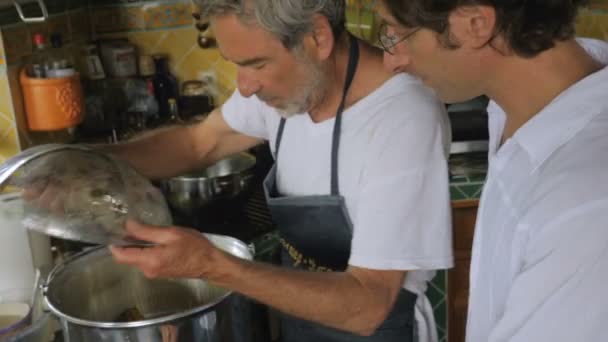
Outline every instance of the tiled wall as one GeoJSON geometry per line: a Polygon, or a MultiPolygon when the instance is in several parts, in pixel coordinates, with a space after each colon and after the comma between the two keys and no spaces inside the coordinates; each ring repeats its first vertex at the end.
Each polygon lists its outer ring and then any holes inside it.
{"type": "MultiPolygon", "coordinates": [[[[32,53],[32,35],[39,32],[48,36],[51,32],[61,32],[67,48],[76,49],[78,45],[90,38],[90,27],[85,0],[46,0],[50,16],[44,23],[28,24],[23,23],[19,20],[16,10],[11,7],[0,10],[0,33],[2,48],[0,56],[0,162],[15,154],[24,148],[32,145],[47,142],[57,142],[66,141],[70,136],[64,131],[44,133],[34,133],[27,130],[18,76],[23,60],[32,53]]],[[[25,7],[26,14],[32,14],[31,7],[25,7]]]]}
{"type": "MultiPolygon", "coordinates": [[[[125,4],[119,1],[106,1],[101,5],[90,8],[94,33],[100,37],[126,37],[139,48],[140,54],[149,54],[164,53],[169,55],[173,72],[180,81],[198,78],[201,73],[211,70],[215,73],[218,83],[218,94],[217,103],[223,103],[235,89],[236,69],[234,65],[223,60],[217,49],[202,49],[197,46],[197,39],[198,33],[194,28],[194,22],[192,18],[192,7],[189,1],[178,1],[171,4],[152,2],[142,2],[134,4],[125,4]]],[[[375,38],[374,24],[377,20],[374,12],[364,6],[349,7],[347,14],[348,27],[354,34],[366,39],[371,39],[375,38]]]]}
{"type": "Polygon", "coordinates": [[[15,123],[12,104],[11,95],[7,73],[5,49],[1,41],[0,42],[0,123],[0,163],[4,162],[9,157],[17,153],[20,149],[17,132],[17,128],[15,123]]]}
{"type": "MultiPolygon", "coordinates": [[[[15,153],[22,146],[27,146],[34,141],[53,140],[58,137],[51,135],[26,134],[24,117],[16,78],[20,61],[32,52],[31,35],[36,32],[50,33],[58,31],[62,33],[67,44],[74,47],[90,38],[124,36],[139,47],[139,52],[144,54],[167,53],[171,58],[173,71],[180,81],[197,78],[202,71],[214,70],[219,86],[218,102],[223,102],[235,88],[236,68],[223,60],[216,49],[199,49],[196,43],[197,33],[193,27],[192,8],[189,0],[160,1],[150,0],[137,1],[127,0],[45,0],[52,16],[43,24],[27,24],[20,23],[15,10],[11,8],[0,11],[1,36],[4,46],[0,55],[0,161],[15,153]],[[18,136],[18,130],[24,133],[18,136]]],[[[369,40],[375,40],[378,20],[374,10],[374,0],[347,0],[348,5],[347,14],[349,30],[359,37],[369,40]]],[[[580,16],[577,29],[579,35],[604,39],[608,39],[608,0],[595,0],[580,16]]],[[[31,7],[25,10],[33,14],[31,7]]]]}
{"type": "Polygon", "coordinates": [[[589,8],[582,11],[578,19],[577,26],[577,34],[580,36],[595,38],[604,40],[608,40],[608,1],[596,1],[589,8]]]}

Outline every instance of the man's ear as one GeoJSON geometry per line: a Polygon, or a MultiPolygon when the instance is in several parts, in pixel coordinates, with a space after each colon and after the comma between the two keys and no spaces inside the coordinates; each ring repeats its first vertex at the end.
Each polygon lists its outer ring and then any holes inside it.
{"type": "Polygon", "coordinates": [[[314,27],[309,39],[310,48],[314,49],[316,57],[321,61],[325,60],[330,57],[334,49],[336,39],[333,32],[331,25],[327,17],[318,14],[314,16],[314,27]]]}
{"type": "Polygon", "coordinates": [[[463,6],[455,10],[449,17],[451,37],[460,45],[464,45],[474,48],[480,48],[488,44],[495,36],[496,22],[496,12],[494,8],[490,6],[478,5],[473,5],[469,6],[463,6]]]}

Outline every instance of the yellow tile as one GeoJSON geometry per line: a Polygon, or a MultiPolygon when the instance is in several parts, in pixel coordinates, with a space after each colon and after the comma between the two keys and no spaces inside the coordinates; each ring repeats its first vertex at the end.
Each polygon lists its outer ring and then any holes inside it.
{"type": "Polygon", "coordinates": [[[189,53],[195,48],[198,48],[196,38],[196,30],[193,28],[183,28],[185,29],[167,30],[166,38],[159,42],[158,50],[169,54],[172,63],[177,62],[184,56],[189,53]]]}
{"type": "Polygon", "coordinates": [[[7,75],[0,77],[0,163],[19,152],[19,143],[17,137],[17,129],[15,123],[15,119],[13,115],[11,95],[9,88],[9,84],[7,75]]]}
{"type": "Polygon", "coordinates": [[[200,72],[214,68],[215,63],[221,58],[217,49],[204,50],[194,46],[193,50],[181,59],[175,67],[175,70],[181,80],[196,79],[200,72]]]}
{"type": "Polygon", "coordinates": [[[138,6],[134,7],[106,7],[96,8],[92,10],[93,23],[94,31],[98,33],[122,31],[128,30],[141,29],[145,28],[144,16],[142,8],[138,6]]]}
{"type": "Polygon", "coordinates": [[[604,13],[596,11],[583,10],[577,21],[576,30],[578,36],[594,38],[605,40],[608,40],[608,13],[604,13]]]}
{"type": "Polygon", "coordinates": [[[8,77],[6,73],[0,77],[0,112],[1,112],[10,117],[13,118],[13,109],[11,95],[9,88],[8,77]]]}
{"type": "Polygon", "coordinates": [[[20,146],[18,141],[16,129],[15,129],[13,124],[11,128],[7,129],[0,138],[0,162],[3,162],[7,159],[17,154],[20,150],[20,146]]]}
{"type": "Polygon", "coordinates": [[[346,27],[355,36],[367,41],[374,43],[377,39],[377,29],[379,25],[379,20],[375,12],[375,11],[369,9],[351,8],[347,8],[346,13],[346,27]]]}

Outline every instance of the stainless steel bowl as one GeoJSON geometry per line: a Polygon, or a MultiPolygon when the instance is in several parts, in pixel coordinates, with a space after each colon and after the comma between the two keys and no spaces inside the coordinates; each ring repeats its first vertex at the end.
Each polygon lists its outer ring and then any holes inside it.
{"type": "Polygon", "coordinates": [[[197,210],[214,201],[221,200],[232,199],[248,189],[254,174],[254,167],[257,159],[251,154],[243,152],[231,156],[221,160],[214,164],[206,168],[194,171],[187,174],[171,178],[161,181],[160,185],[168,203],[172,208],[185,213],[190,213],[197,210]]]}

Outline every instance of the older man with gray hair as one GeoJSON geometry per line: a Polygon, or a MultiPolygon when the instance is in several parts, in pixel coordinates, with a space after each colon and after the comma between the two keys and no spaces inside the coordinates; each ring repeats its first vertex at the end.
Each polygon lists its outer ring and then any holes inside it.
{"type": "Polygon", "coordinates": [[[431,91],[410,76],[385,72],[382,62],[382,51],[351,36],[345,29],[345,2],[333,0],[199,0],[204,18],[209,20],[223,58],[236,64],[238,71],[238,89],[221,108],[214,111],[205,121],[194,126],[165,129],[108,149],[117,156],[126,160],[142,173],[152,178],[170,177],[268,141],[277,162],[264,183],[269,207],[281,233],[283,266],[277,266],[241,260],[222,253],[196,231],[182,228],[160,228],[129,221],[127,228],[134,237],[156,243],[152,248],[111,248],[116,261],[140,268],[148,277],[201,278],[269,305],[282,313],[282,336],[284,341],[393,341],[434,340],[434,322],[424,292],[435,271],[452,266],[449,194],[446,157],[447,125],[444,108],[431,91]],[[415,338],[414,321],[418,322],[415,338]]]}

